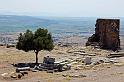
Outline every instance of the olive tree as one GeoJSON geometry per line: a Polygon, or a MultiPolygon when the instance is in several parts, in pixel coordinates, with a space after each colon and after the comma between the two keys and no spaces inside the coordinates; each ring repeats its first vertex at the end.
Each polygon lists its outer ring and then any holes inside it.
{"type": "Polygon", "coordinates": [[[18,41],[16,47],[17,49],[22,50],[26,52],[33,50],[35,52],[36,56],[36,65],[38,62],[38,55],[39,51],[44,50],[46,50],[51,51],[54,47],[52,37],[50,33],[49,34],[47,29],[42,29],[41,28],[37,29],[34,33],[32,31],[28,30],[23,34],[21,32],[19,38],[18,36],[18,41]]]}

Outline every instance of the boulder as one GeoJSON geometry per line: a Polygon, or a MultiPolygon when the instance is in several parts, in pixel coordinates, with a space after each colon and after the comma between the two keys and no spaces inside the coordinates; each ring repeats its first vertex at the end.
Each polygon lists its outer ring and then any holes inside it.
{"type": "Polygon", "coordinates": [[[91,61],[91,57],[86,57],[84,60],[85,65],[88,65],[92,63],[91,61]]]}

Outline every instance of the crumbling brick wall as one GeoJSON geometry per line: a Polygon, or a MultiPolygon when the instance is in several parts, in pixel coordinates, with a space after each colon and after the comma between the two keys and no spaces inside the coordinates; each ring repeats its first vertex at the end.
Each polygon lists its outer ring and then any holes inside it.
{"type": "Polygon", "coordinates": [[[90,37],[89,38],[86,44],[87,46],[92,45],[97,45],[101,47],[99,48],[109,49],[114,50],[114,51],[120,48],[120,43],[119,34],[120,20],[118,19],[97,19],[96,23],[95,27],[96,26],[95,30],[95,34],[94,34],[90,37]]]}

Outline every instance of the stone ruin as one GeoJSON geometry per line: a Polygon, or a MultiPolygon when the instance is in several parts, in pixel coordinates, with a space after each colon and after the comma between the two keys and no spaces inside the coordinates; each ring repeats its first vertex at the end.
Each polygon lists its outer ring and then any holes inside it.
{"type": "Polygon", "coordinates": [[[86,41],[86,46],[98,46],[103,49],[109,49],[115,51],[119,49],[120,47],[120,41],[119,34],[120,24],[120,20],[118,19],[97,19],[95,27],[96,27],[95,30],[95,34],[93,34],[90,38],[89,36],[87,43],[86,41]]]}

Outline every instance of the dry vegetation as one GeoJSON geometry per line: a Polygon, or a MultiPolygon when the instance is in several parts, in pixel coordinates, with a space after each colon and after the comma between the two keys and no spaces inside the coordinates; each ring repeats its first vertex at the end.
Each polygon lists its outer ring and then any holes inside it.
{"type": "MultiPolygon", "coordinates": [[[[76,63],[73,65],[71,70],[62,72],[52,73],[54,74],[48,73],[44,72],[46,71],[32,72],[28,72],[30,73],[21,79],[16,79],[18,80],[8,78],[4,78],[0,75],[0,82],[83,82],[81,81],[88,82],[123,82],[124,80],[124,57],[122,57],[121,59],[120,57],[121,63],[113,64],[102,64],[98,65],[91,67],[93,66],[82,66],[82,64],[81,63],[77,64],[76,63]],[[77,77],[76,75],[80,75],[82,77],[77,77]]],[[[34,63],[35,61],[35,54],[33,51],[27,52],[21,51],[14,48],[6,48],[3,46],[1,46],[0,49],[0,74],[6,73],[16,72],[15,71],[15,67],[14,67],[10,64],[23,63],[34,63]]],[[[78,47],[68,48],[64,47],[60,47],[56,46],[53,51],[49,52],[47,51],[40,51],[39,55],[39,62],[42,62],[44,56],[49,55],[56,58],[56,60],[64,59],[69,58],[79,58],[83,57],[82,55],[71,53],[67,53],[69,52],[80,49],[78,47]]],[[[103,57],[111,53],[111,51],[104,50],[98,49],[94,49],[91,47],[86,47],[88,48],[82,47],[81,46],[82,51],[84,51],[89,54],[93,55],[94,54],[99,57],[103,57]]]]}

